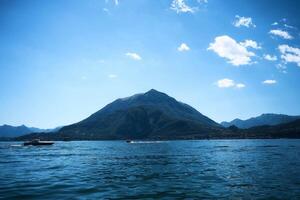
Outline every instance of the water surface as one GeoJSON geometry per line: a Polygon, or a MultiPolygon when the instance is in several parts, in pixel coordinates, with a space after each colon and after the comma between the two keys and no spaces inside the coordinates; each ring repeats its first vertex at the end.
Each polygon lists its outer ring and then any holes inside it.
{"type": "Polygon", "coordinates": [[[134,199],[142,198],[147,199],[155,198],[166,199],[256,199],[300,199],[300,140],[285,140],[213,140],[191,141],[141,142],[130,144],[121,141],[105,141],[57,142],[54,146],[44,147],[21,146],[17,143],[10,143],[6,142],[0,143],[0,198],[5,199],[134,199]]]}

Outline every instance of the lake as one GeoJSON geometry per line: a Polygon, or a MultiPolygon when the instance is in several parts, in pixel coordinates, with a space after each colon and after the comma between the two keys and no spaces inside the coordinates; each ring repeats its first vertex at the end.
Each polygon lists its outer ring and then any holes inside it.
{"type": "Polygon", "coordinates": [[[87,141],[57,142],[52,146],[44,147],[22,146],[18,143],[0,142],[0,199],[121,199],[200,199],[300,199],[300,140],[291,140],[279,139],[277,140],[211,140],[189,141],[139,142],[129,144],[123,141],[87,141]]]}

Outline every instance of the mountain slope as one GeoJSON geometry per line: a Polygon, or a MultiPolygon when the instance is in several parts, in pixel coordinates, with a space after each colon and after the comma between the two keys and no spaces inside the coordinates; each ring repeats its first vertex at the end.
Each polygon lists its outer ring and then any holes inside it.
{"type": "Polygon", "coordinates": [[[187,104],[182,103],[167,95],[153,89],[145,93],[134,95],[130,97],[119,99],[111,103],[82,121],[72,125],[63,127],[54,137],[61,138],[84,139],[135,139],[158,138],[175,138],[188,136],[214,133],[223,129],[220,125],[202,114],[187,104]]]}
{"type": "Polygon", "coordinates": [[[41,133],[42,132],[46,133],[50,132],[48,133],[55,132],[59,131],[62,127],[63,126],[59,126],[59,127],[47,129],[42,129],[33,127],[29,127],[29,129],[30,129],[32,133],[41,133]]]}
{"type": "Polygon", "coordinates": [[[230,122],[222,122],[221,125],[225,127],[228,127],[233,125],[239,128],[245,129],[257,126],[270,125],[276,125],[280,124],[287,123],[300,119],[300,116],[292,116],[280,114],[262,114],[262,115],[245,120],[236,119],[230,122]]]}

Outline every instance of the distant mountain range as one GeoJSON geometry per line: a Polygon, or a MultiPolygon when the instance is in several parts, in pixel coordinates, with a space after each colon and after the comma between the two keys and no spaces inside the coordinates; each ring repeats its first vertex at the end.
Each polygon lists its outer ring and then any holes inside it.
{"type": "Polygon", "coordinates": [[[16,137],[30,133],[32,133],[32,130],[31,130],[27,127],[23,125],[22,126],[18,126],[2,125],[4,126],[0,126],[0,137],[16,137]]]}
{"type": "MultiPolygon", "coordinates": [[[[283,117],[285,120],[275,120],[279,117],[272,117],[268,115],[262,115],[262,118],[274,119],[271,125],[282,123],[286,123],[275,126],[260,126],[248,129],[241,129],[232,124],[225,128],[211,119],[205,116],[187,104],[180,102],[164,93],[152,89],[146,93],[138,94],[125,98],[118,99],[106,106],[89,117],[77,123],[63,127],[58,131],[54,133],[34,133],[18,137],[17,140],[27,140],[37,138],[55,140],[100,140],[123,139],[153,139],[157,140],[172,139],[198,139],[221,138],[276,138],[283,137],[296,138],[300,137],[300,120],[292,122],[283,117]]],[[[265,120],[266,122],[271,123],[270,121],[265,120]]]]}
{"type": "Polygon", "coordinates": [[[58,131],[61,127],[59,127],[52,129],[41,129],[33,127],[28,127],[24,125],[18,126],[2,125],[4,126],[0,126],[0,138],[10,138],[17,137],[31,133],[38,133],[43,132],[45,133],[58,131]]]}
{"type": "Polygon", "coordinates": [[[246,120],[236,119],[230,122],[221,122],[221,125],[225,127],[228,127],[233,125],[239,128],[244,129],[245,129],[257,126],[270,125],[277,125],[294,121],[298,119],[300,119],[300,116],[292,116],[280,114],[263,114],[259,116],[251,118],[246,120]]]}
{"type": "Polygon", "coordinates": [[[297,120],[290,122],[271,126],[271,125],[258,126],[247,129],[240,129],[240,133],[244,135],[248,138],[300,138],[300,119],[297,119],[297,120]]]}

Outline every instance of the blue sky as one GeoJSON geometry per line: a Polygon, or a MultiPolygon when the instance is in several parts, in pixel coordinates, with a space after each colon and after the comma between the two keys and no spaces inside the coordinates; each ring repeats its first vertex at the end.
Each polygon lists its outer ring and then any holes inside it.
{"type": "Polygon", "coordinates": [[[217,122],[239,118],[244,119],[264,113],[281,113],[293,115],[300,115],[299,101],[300,97],[300,24],[299,1],[269,0],[225,0],[80,0],[22,1],[2,0],[0,4],[0,92],[0,124],[24,125],[47,128],[73,123],[83,119],[117,98],[124,97],[143,92],[154,88],[189,104],[217,122]]]}

